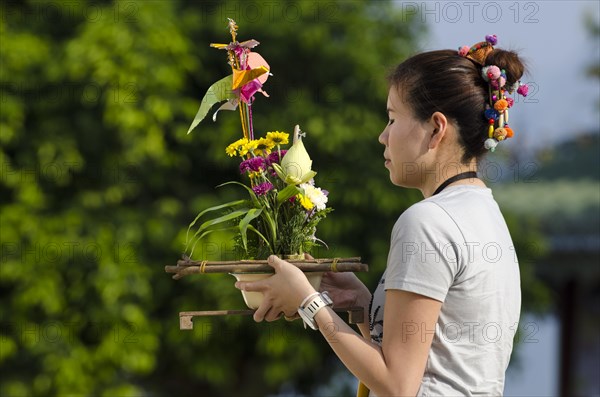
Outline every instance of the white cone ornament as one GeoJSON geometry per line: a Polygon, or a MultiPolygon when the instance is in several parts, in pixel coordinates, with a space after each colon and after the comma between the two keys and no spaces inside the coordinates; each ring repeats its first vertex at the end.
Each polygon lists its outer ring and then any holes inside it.
{"type": "Polygon", "coordinates": [[[276,163],[273,165],[280,178],[290,185],[298,185],[307,182],[317,174],[311,170],[312,162],[308,153],[305,148],[301,139],[301,132],[299,126],[295,125],[293,144],[282,159],[279,167],[276,163]]]}

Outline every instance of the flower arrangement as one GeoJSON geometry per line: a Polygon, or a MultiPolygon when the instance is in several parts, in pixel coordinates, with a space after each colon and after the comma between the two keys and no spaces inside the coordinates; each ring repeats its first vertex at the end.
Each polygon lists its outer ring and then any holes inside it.
{"type": "Polygon", "coordinates": [[[236,249],[247,259],[264,258],[271,254],[282,255],[301,255],[317,244],[324,243],[315,236],[317,225],[333,210],[327,206],[328,192],[316,186],[313,179],[316,174],[312,169],[312,161],[301,140],[304,135],[296,125],[293,133],[291,147],[284,149],[291,141],[288,133],[277,131],[267,132],[264,137],[255,138],[252,120],[252,105],[256,92],[268,96],[262,89],[269,75],[269,67],[264,58],[250,50],[260,44],[255,40],[249,40],[241,43],[236,40],[237,28],[236,22],[229,18],[229,29],[233,40],[228,44],[210,44],[215,48],[227,50],[229,64],[232,69],[232,74],[218,81],[208,89],[188,133],[200,123],[214,104],[225,101],[213,115],[214,122],[219,110],[239,110],[242,126],[243,136],[225,148],[226,155],[240,158],[239,171],[246,179],[246,183],[231,181],[221,185],[237,185],[246,190],[249,198],[234,201],[212,207],[200,212],[189,226],[185,250],[191,257],[198,242],[217,230],[226,230],[235,232],[236,249]],[[203,220],[207,215],[219,214],[211,219],[203,220]]]}

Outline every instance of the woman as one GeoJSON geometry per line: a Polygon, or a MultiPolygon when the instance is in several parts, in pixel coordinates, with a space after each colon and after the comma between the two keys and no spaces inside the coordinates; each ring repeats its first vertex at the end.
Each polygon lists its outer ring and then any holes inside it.
{"type": "Polygon", "coordinates": [[[261,291],[266,298],[254,315],[255,321],[274,321],[283,314],[291,317],[298,311],[307,323],[318,327],[347,368],[374,394],[381,396],[410,396],[502,395],[505,375],[518,322],[521,302],[518,264],[509,232],[491,192],[475,173],[479,159],[503,140],[512,136],[507,111],[514,101],[505,94],[516,91],[526,96],[527,87],[518,83],[525,69],[516,53],[495,49],[496,36],[486,36],[486,41],[457,51],[444,50],[419,54],[401,63],[391,75],[388,102],[389,123],[378,138],[384,146],[385,165],[395,185],[420,189],[425,198],[401,214],[393,229],[387,267],[373,296],[352,273],[326,273],[321,289],[329,291],[335,306],[361,305],[368,311],[369,323],[360,325],[361,337],[330,308],[328,296],[315,292],[300,269],[275,257],[268,258],[277,273],[264,281],[235,284],[238,288],[249,291],[261,291]]]}

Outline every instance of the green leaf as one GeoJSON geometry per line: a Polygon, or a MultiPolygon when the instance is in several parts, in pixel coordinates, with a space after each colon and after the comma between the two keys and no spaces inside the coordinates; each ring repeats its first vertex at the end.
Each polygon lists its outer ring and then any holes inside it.
{"type": "Polygon", "coordinates": [[[195,236],[201,232],[211,227],[219,224],[239,217],[247,214],[250,209],[240,209],[242,210],[237,210],[219,217],[203,223],[195,234],[195,236]]]}
{"type": "Polygon", "coordinates": [[[258,209],[254,208],[249,210],[245,217],[240,221],[239,228],[242,241],[244,249],[247,250],[247,229],[253,219],[257,218],[262,213],[263,209],[262,208],[258,209]]]}
{"type": "Polygon", "coordinates": [[[268,240],[268,239],[253,226],[249,224],[247,228],[255,233],[264,240],[266,244],[271,247],[272,251],[273,249],[272,245],[268,240]]]}
{"type": "Polygon", "coordinates": [[[271,215],[269,211],[264,211],[262,214],[265,221],[269,227],[270,232],[273,243],[273,244],[276,242],[277,238],[277,224],[276,222],[271,215]]]}
{"type": "Polygon", "coordinates": [[[295,194],[301,193],[300,189],[297,186],[293,185],[289,185],[278,193],[277,196],[277,203],[280,205],[291,197],[297,195],[295,194]]]}
{"type": "Polygon", "coordinates": [[[210,86],[203,98],[199,109],[191,125],[188,130],[188,134],[203,120],[212,106],[216,103],[236,97],[231,87],[232,87],[233,75],[229,75],[210,86]]]}
{"type": "Polygon", "coordinates": [[[235,207],[233,206],[239,205],[248,204],[248,200],[236,200],[238,201],[234,201],[216,206],[214,206],[204,210],[197,215],[195,219],[191,222],[188,228],[186,235],[186,246],[187,248],[187,243],[189,236],[189,232],[190,230],[201,217],[205,214],[209,212],[219,210],[230,207],[235,207]]]}
{"type": "MultiPolygon", "coordinates": [[[[224,231],[233,230],[237,228],[235,227],[230,227],[228,228],[214,229],[208,230],[204,232],[199,236],[198,237],[193,239],[194,243],[191,249],[189,256],[191,258],[195,249],[196,244],[209,234],[213,232],[219,231],[223,232],[224,231]]],[[[187,252],[187,246],[185,251],[187,252]]]]}
{"type": "Polygon", "coordinates": [[[256,195],[253,190],[249,187],[239,182],[235,181],[231,181],[224,183],[217,186],[218,187],[220,187],[231,184],[235,184],[241,186],[248,191],[249,194],[251,198],[252,203],[255,208],[262,208],[262,207],[256,195]]]}
{"type": "MultiPolygon", "coordinates": [[[[203,223],[198,229],[192,238],[194,240],[196,240],[198,235],[199,235],[210,227],[220,224],[244,215],[250,210],[246,208],[246,209],[239,210],[232,212],[211,220],[203,223]]],[[[189,244],[189,241],[186,245],[186,251],[189,244]]]]}

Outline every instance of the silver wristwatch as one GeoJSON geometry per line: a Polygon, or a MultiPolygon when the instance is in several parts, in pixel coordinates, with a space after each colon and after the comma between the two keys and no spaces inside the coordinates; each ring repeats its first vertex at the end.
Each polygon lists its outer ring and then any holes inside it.
{"type": "Polygon", "coordinates": [[[310,295],[303,301],[298,310],[299,315],[303,319],[305,326],[308,325],[314,330],[318,329],[316,322],[314,319],[314,317],[318,311],[324,307],[333,305],[333,302],[326,291],[321,293],[317,293],[310,295]]]}

